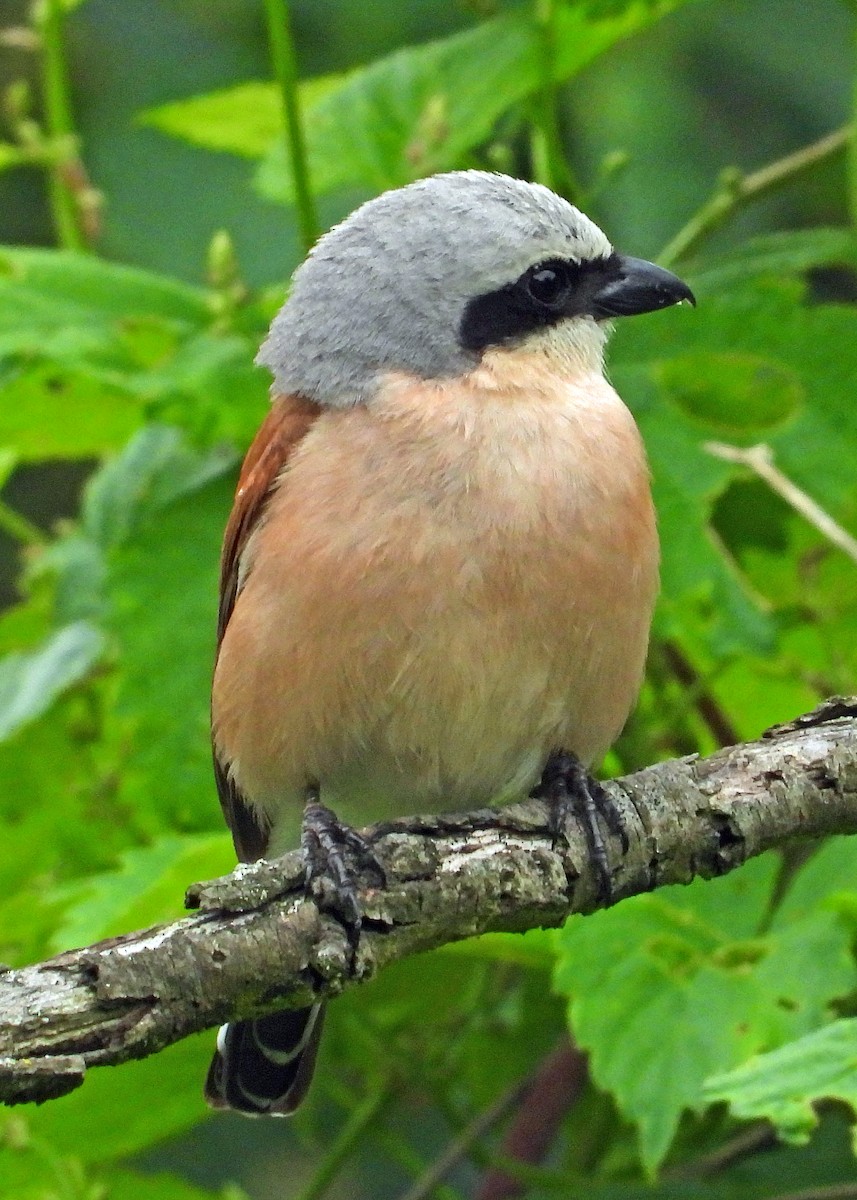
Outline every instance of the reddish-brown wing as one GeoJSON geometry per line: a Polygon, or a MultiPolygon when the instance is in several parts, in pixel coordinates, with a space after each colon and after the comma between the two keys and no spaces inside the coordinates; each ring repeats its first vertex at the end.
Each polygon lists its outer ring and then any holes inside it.
{"type": "MultiPolygon", "coordinates": [[[[273,487],[292,454],[322,411],[317,403],[295,396],[278,396],[249,449],[242,466],[234,503],[225,532],[221,561],[220,590],[217,637],[219,647],[233,610],[238,592],[240,558],[249,538],[263,514],[273,487]]],[[[269,834],[228,774],[228,765],[221,762],[214,750],[214,770],[220,800],[240,860],[250,861],[264,856],[269,834]]]]}

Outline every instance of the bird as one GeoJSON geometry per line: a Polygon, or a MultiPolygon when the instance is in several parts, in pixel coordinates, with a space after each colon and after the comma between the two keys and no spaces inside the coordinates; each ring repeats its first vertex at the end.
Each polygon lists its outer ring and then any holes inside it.
{"type": "MultiPolygon", "coordinates": [[[[659,546],[646,456],[636,422],[605,376],[604,354],[613,319],[695,301],[688,285],[663,267],[618,253],[594,221],[543,185],[489,172],[466,170],[433,175],[370,199],[320,238],[296,272],[256,360],[273,374],[271,409],[246,455],[224,538],[211,718],[215,773],[221,804],[241,861],[275,857],[288,849],[300,821],[310,874],[330,867],[352,935],[360,930],[347,877],[348,855],[373,854],[342,818],[504,803],[532,793],[551,796],[559,811],[582,790],[591,850],[603,875],[608,866],[597,815],[613,825],[587,775],[620,733],[640,689],[659,574],[659,546]]],[[[252,1115],[287,1115],[298,1106],[310,1085],[324,1012],[317,1006],[232,1022],[222,1028],[205,1087],[208,1104],[252,1115]]]]}

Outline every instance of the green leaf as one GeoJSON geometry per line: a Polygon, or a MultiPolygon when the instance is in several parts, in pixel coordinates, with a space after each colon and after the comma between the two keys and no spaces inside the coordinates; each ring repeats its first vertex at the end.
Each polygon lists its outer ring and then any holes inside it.
{"type": "Polygon", "coordinates": [[[145,807],[120,810],[116,803],[117,782],[112,770],[120,751],[101,727],[100,712],[111,685],[109,676],[61,698],[47,714],[18,732],[14,738],[0,745],[0,811],[4,852],[0,860],[0,961],[16,963],[30,962],[49,955],[56,926],[69,902],[56,885],[112,866],[123,849],[150,833],[154,823],[145,807]]]}
{"type": "Polygon", "coordinates": [[[321,1074],[346,1066],[363,1074],[377,1072],[385,1057],[398,1062],[404,1070],[418,1060],[427,1079],[454,1079],[456,1088],[468,1088],[477,1107],[487,1106],[506,1087],[528,1074],[542,1055],[549,1052],[563,1032],[562,1004],[550,992],[547,972],[530,963],[521,971],[512,964],[498,964],[441,950],[392,964],[365,988],[353,989],[331,1006],[322,1052],[321,1074]]]}
{"type": "MultiPolygon", "coordinates": [[[[741,443],[762,427],[780,469],[846,526],[855,502],[852,467],[857,455],[857,412],[853,403],[853,379],[857,373],[857,313],[851,306],[807,305],[799,281],[764,279],[712,295],[694,312],[672,311],[620,324],[609,358],[618,389],[637,415],[651,458],[663,546],[663,593],[657,619],[660,634],[678,639],[700,664],[722,664],[729,654],[770,651],[777,627],[770,614],[783,600],[783,571],[793,580],[793,603],[806,604],[806,582],[799,570],[800,554],[770,554],[752,582],[743,571],[744,557],[724,537],[724,526],[711,530],[715,507],[731,486],[746,479],[746,470],[714,459],[705,446],[710,437],[723,437],[726,419],[732,421],[728,439],[741,443]],[[751,387],[756,363],[772,386],[768,395],[751,387]],[[698,364],[705,377],[690,385],[688,365],[698,364]],[[755,425],[750,429],[739,421],[742,405],[755,425]]],[[[808,546],[818,546],[820,538],[813,532],[808,546]]],[[[837,592],[830,588],[827,607],[837,592]]]]}
{"type": "MultiPolygon", "coordinates": [[[[278,86],[258,81],[250,81],[204,95],[177,101],[144,111],[137,116],[138,123],[209,150],[226,152],[249,158],[261,158],[283,130],[282,102],[278,86]]],[[[304,84],[301,90],[301,100],[306,107],[307,97],[304,84]]]]}
{"type": "MultiPolygon", "coordinates": [[[[261,158],[269,151],[275,140],[284,134],[282,99],[278,85],[259,81],[249,81],[203,95],[187,98],[143,111],[137,115],[137,122],[208,150],[231,153],[246,158],[261,158]]],[[[341,74],[333,74],[302,81],[299,86],[299,98],[305,117],[321,100],[341,86],[348,76],[341,74]]]]}
{"type": "MultiPolygon", "coordinates": [[[[214,648],[220,544],[233,493],[233,480],[217,478],[190,492],[187,479],[181,480],[181,490],[173,478],[150,484],[146,518],[133,537],[111,553],[107,589],[112,627],[119,651],[118,693],[110,718],[117,740],[125,743],[128,758],[117,766],[122,800],[133,807],[157,815],[158,826],[182,830],[220,828],[220,814],[213,783],[209,742],[209,690],[214,648]]],[[[215,473],[201,458],[195,485],[215,473]]]]}
{"type": "Polygon", "coordinates": [[[758,438],[784,422],[794,413],[803,400],[803,390],[798,378],[787,368],[760,355],[705,351],[698,351],[668,359],[657,372],[660,384],[684,413],[724,436],[758,438]]]}
{"type": "Polygon", "coordinates": [[[24,1120],[30,1137],[44,1141],[55,1155],[75,1155],[84,1163],[104,1163],[139,1152],[167,1137],[182,1132],[209,1115],[202,1098],[202,1086],[214,1044],[213,1034],[205,1033],[187,1038],[151,1057],[116,1067],[91,1069],[81,1089],[43,1106],[24,1105],[12,1113],[0,1113],[0,1140],[10,1120],[24,1120]]]}
{"type": "Polygon", "coordinates": [[[739,738],[749,740],[757,738],[762,730],[783,719],[784,715],[809,711],[818,703],[818,693],[807,677],[808,661],[795,662],[792,656],[786,653],[781,632],[776,653],[758,654],[744,653],[733,656],[728,663],[716,663],[709,684],[712,696],[728,716],[739,738]]]}
{"type": "Polygon", "coordinates": [[[236,861],[230,836],[225,831],[221,834],[163,837],[149,847],[129,849],[122,856],[119,870],[91,876],[62,891],[59,896],[68,906],[53,938],[53,952],[89,944],[98,940],[176,919],[184,914],[183,899],[188,886],[192,881],[214,878],[231,870],[236,861]]]}
{"type": "Polygon", "coordinates": [[[104,640],[100,631],[84,620],[63,627],[53,634],[37,649],[28,653],[11,653],[0,659],[0,740],[7,739],[20,728],[43,714],[60,694],[87,677],[101,657],[104,649],[104,640]]]}
{"type": "Polygon", "coordinates": [[[82,509],[82,521],[84,532],[105,550],[120,545],[149,518],[176,499],[204,487],[210,480],[220,477],[233,464],[233,451],[222,447],[208,453],[201,453],[190,446],[180,430],[154,424],[139,431],[120,454],[106,464],[87,486],[82,509]]]}
{"type": "Polygon", "coordinates": [[[0,372],[4,400],[0,414],[0,440],[13,446],[20,460],[39,460],[93,457],[122,446],[143,418],[143,405],[114,385],[94,379],[91,372],[43,359],[29,360],[19,358],[0,372]],[[69,413],[75,413],[75,420],[69,420],[69,413]]]}
{"type": "MultiPolygon", "coordinates": [[[[683,1148],[685,1155],[655,1183],[635,1180],[624,1156],[617,1162],[615,1153],[610,1154],[601,1175],[608,1177],[603,1182],[586,1168],[576,1178],[563,1168],[553,1171],[553,1178],[545,1177],[545,1167],[540,1172],[545,1179],[544,1187],[528,1187],[526,1200],[557,1200],[584,1192],[587,1200],[703,1200],[771,1200],[775,1197],[801,1195],[806,1200],[832,1200],[850,1186],[854,1176],[854,1162],[847,1125],[839,1115],[826,1114],[810,1144],[799,1147],[780,1144],[736,1157],[733,1162],[717,1162],[717,1171],[704,1172],[708,1152],[716,1156],[721,1146],[731,1146],[728,1123],[718,1119],[700,1139],[698,1126],[683,1148]]],[[[586,1137],[586,1129],[578,1131],[578,1138],[586,1137]]],[[[598,1138],[600,1131],[593,1131],[593,1137],[598,1138]]]]}
{"type": "Polygon", "coordinates": [[[541,929],[532,929],[525,932],[516,934],[491,933],[448,944],[440,949],[441,953],[468,958],[482,959],[521,966],[528,968],[549,970],[555,961],[555,936],[553,930],[541,929]]]}
{"type": "Polygon", "coordinates": [[[648,1171],[653,1171],[666,1154],[684,1110],[703,1107],[703,1082],[713,1073],[804,1034],[829,1020],[829,1003],[848,992],[857,979],[845,929],[831,913],[817,910],[800,920],[763,934],[757,932],[769,905],[777,870],[777,858],[768,856],[721,880],[662,890],[655,896],[637,897],[612,910],[569,922],[558,938],[559,954],[554,985],[569,998],[569,1020],[578,1043],[589,1051],[595,1083],[613,1094],[622,1113],[639,1127],[642,1158],[648,1171]]]}
{"type": "MultiPolygon", "coordinates": [[[[305,112],[310,175],[316,194],[355,185],[377,192],[434,172],[459,166],[466,154],[489,137],[499,116],[541,87],[541,34],[528,6],[487,21],[448,38],[399,51],[345,77],[341,84],[320,99],[305,112]]],[[[635,0],[620,11],[594,17],[581,5],[558,7],[554,79],[566,81],[616,42],[644,28],[680,6],[683,0],[667,0],[654,6],[642,0],[635,0]]],[[[257,176],[258,189],[268,198],[292,203],[294,192],[285,147],[278,141],[273,145],[257,176]]]]}
{"type": "Polygon", "coordinates": [[[3,488],[14,471],[18,463],[18,457],[15,451],[7,447],[5,448],[0,447],[0,489],[3,488]]]}
{"type": "Polygon", "coordinates": [[[30,562],[26,575],[27,588],[39,588],[46,580],[52,591],[52,620],[58,624],[79,620],[99,620],[104,616],[106,565],[102,548],[91,538],[75,530],[67,533],[48,545],[30,562]]]}
{"type": "Polygon", "coordinates": [[[713,1075],[705,1083],[704,1094],[708,1102],[726,1101],[735,1117],[746,1120],[766,1119],[772,1122],[781,1138],[789,1143],[801,1145],[807,1142],[818,1121],[813,1105],[823,1100],[837,1100],[846,1104],[857,1114],[857,1019],[838,1021],[774,1051],[755,1058],[732,1071],[713,1075]]]}
{"type": "MultiPolygon", "coordinates": [[[[35,600],[29,599],[6,609],[0,615],[0,654],[19,651],[22,647],[33,648],[52,632],[49,616],[45,611],[44,605],[35,600]]],[[[43,556],[37,555],[38,561],[43,556]]]]}
{"type": "MultiPolygon", "coordinates": [[[[50,956],[54,931],[64,908],[62,899],[46,897],[44,886],[44,877],[37,884],[20,880],[16,881],[17,892],[0,898],[0,961],[12,966],[29,964],[50,956]]],[[[16,832],[4,839],[10,853],[26,853],[16,832]]],[[[50,832],[45,821],[45,834],[49,836],[50,832]]],[[[32,872],[33,858],[29,862],[30,871],[24,874],[32,872]]]]}
{"type": "Polygon", "coordinates": [[[248,1200],[245,1193],[233,1185],[221,1191],[213,1192],[196,1186],[175,1175],[162,1172],[151,1174],[113,1167],[86,1167],[76,1155],[58,1156],[45,1144],[27,1142],[26,1121],[19,1121],[16,1136],[23,1136],[25,1144],[0,1149],[0,1200],[125,1200],[248,1200]]]}
{"type": "MultiPolygon", "coordinates": [[[[849,305],[806,305],[802,284],[788,279],[749,283],[709,298],[696,312],[667,312],[655,319],[626,322],[617,333],[617,353],[639,365],[644,362],[656,373],[667,359],[700,351],[719,354],[759,356],[800,386],[800,399],[789,420],[770,432],[768,440],[777,455],[778,465],[822,503],[841,503],[853,493],[851,465],[857,452],[857,412],[853,403],[851,382],[857,369],[857,312],[849,305]]],[[[675,420],[677,408],[667,388],[661,396],[663,422],[675,420]]],[[[704,430],[686,426],[701,446],[705,439],[704,430]]],[[[732,382],[728,376],[721,381],[724,391],[730,391],[732,382]]]]}
{"type": "Polygon", "coordinates": [[[761,276],[780,278],[802,273],[819,266],[857,264],[857,238],[853,230],[846,228],[820,228],[775,232],[752,238],[731,249],[719,249],[716,261],[691,264],[686,276],[698,298],[704,298],[733,288],[761,276]]]}
{"type": "Polygon", "coordinates": [[[713,503],[729,478],[729,467],[705,454],[697,438],[678,420],[664,421],[662,414],[641,417],[640,423],[650,457],[653,474],[653,491],[662,537],[662,592],[654,626],[661,635],[703,647],[719,662],[738,652],[770,650],[773,638],[773,625],[735,566],[711,537],[709,522],[713,503]]]}
{"type": "MultiPolygon", "coordinates": [[[[193,450],[176,430],[147,429],[91,482],[84,501],[83,528],[39,554],[34,582],[39,599],[4,617],[0,630],[13,622],[18,639],[41,640],[51,622],[42,611],[46,581],[53,590],[53,609],[64,618],[86,614],[112,626],[112,671],[77,692],[68,692],[48,714],[32,722],[0,746],[0,819],[4,820],[4,854],[0,860],[0,894],[18,891],[18,899],[0,904],[0,960],[19,962],[46,952],[52,924],[80,893],[59,893],[50,885],[114,866],[122,850],[178,828],[223,829],[211,772],[207,711],[214,634],[219,548],[233,484],[221,476],[233,456],[193,450]]],[[[174,914],[188,879],[170,881],[165,874],[161,889],[141,887],[140,920],[157,920],[170,902],[174,914]]],[[[208,874],[207,866],[188,861],[188,874],[208,874]]],[[[114,919],[123,919],[119,900],[114,919]]]]}
{"type": "Polygon", "coordinates": [[[40,1143],[32,1144],[25,1119],[13,1117],[8,1126],[5,1146],[0,1139],[0,1200],[67,1200],[71,1197],[90,1197],[93,1193],[88,1190],[93,1184],[90,1174],[75,1156],[59,1156],[40,1143]]]}
{"type": "Polygon", "coordinates": [[[133,318],[152,317],[198,325],[211,320],[205,293],[167,277],[74,252],[8,246],[0,248],[0,355],[24,351],[36,354],[74,350],[75,344],[94,344],[107,323],[123,322],[133,318]]]}
{"type": "Polygon", "coordinates": [[[711,536],[709,525],[715,500],[727,486],[733,469],[704,451],[702,434],[682,412],[664,403],[655,380],[658,363],[646,367],[627,361],[624,342],[614,360],[611,355],[611,374],[621,395],[631,405],[643,435],[652,470],[654,496],[662,542],[661,594],[655,618],[655,629],[665,639],[675,639],[706,651],[719,661],[735,652],[769,651],[773,637],[773,625],[733,562],[728,559],[711,536]]]}
{"type": "Polygon", "coordinates": [[[773,927],[777,928],[802,919],[820,906],[829,907],[831,911],[839,911],[844,902],[857,899],[857,837],[836,837],[828,840],[818,847],[793,878],[773,917],[773,927]]]}
{"type": "Polygon", "coordinates": [[[20,165],[26,161],[26,157],[20,148],[12,143],[4,142],[0,142],[0,172],[8,169],[12,167],[20,165]]]}
{"type": "Polygon", "coordinates": [[[111,1169],[104,1174],[104,1182],[109,1200],[249,1200],[246,1193],[232,1184],[228,1190],[214,1192],[190,1183],[176,1175],[161,1172],[150,1174],[127,1170],[111,1169]]]}
{"type": "Polygon", "coordinates": [[[263,334],[260,328],[256,337],[199,332],[186,338],[161,362],[124,380],[125,386],[147,402],[148,411],[155,420],[179,425],[203,445],[222,439],[239,444],[248,444],[269,408],[269,376],[253,364],[254,353],[263,334]]]}
{"type": "MultiPolygon", "coordinates": [[[[209,441],[246,425],[242,420],[250,379],[255,323],[250,336],[204,334],[214,321],[207,294],[158,275],[67,252],[5,248],[0,251],[0,376],[6,400],[0,413],[0,442],[14,447],[21,458],[36,459],[98,455],[118,447],[158,405],[170,404],[173,420],[192,416],[209,441]],[[223,387],[236,386],[236,409],[220,404],[223,387]],[[219,380],[222,388],[213,399],[209,394],[219,380]]],[[[253,397],[264,394],[265,377],[259,371],[252,376],[253,397]]]]}

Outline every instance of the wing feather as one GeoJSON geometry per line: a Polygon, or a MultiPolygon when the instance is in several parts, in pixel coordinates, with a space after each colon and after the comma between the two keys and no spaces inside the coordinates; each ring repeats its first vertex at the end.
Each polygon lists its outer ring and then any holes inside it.
{"type": "MultiPolygon", "coordinates": [[[[217,644],[219,648],[240,591],[241,558],[251,536],[264,514],[269,498],[290,458],[321,412],[318,404],[298,396],[278,396],[249,449],[241,469],[234,503],[225,532],[221,560],[220,587],[217,633],[217,644]]],[[[229,764],[221,762],[215,748],[214,755],[215,779],[225,818],[232,832],[237,854],[242,861],[250,861],[265,856],[269,832],[231,778],[229,764]]]]}

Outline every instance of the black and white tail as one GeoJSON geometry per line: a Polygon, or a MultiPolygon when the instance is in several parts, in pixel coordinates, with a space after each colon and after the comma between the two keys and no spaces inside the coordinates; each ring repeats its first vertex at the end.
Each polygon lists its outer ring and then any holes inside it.
{"type": "Polygon", "coordinates": [[[223,1025],[219,1031],[216,1050],[205,1084],[205,1098],[212,1107],[222,1109],[229,1108],[250,1116],[291,1114],[304,1098],[311,1080],[324,1018],[324,1006],[320,1004],[310,1008],[277,1012],[266,1017],[223,1025]]]}

